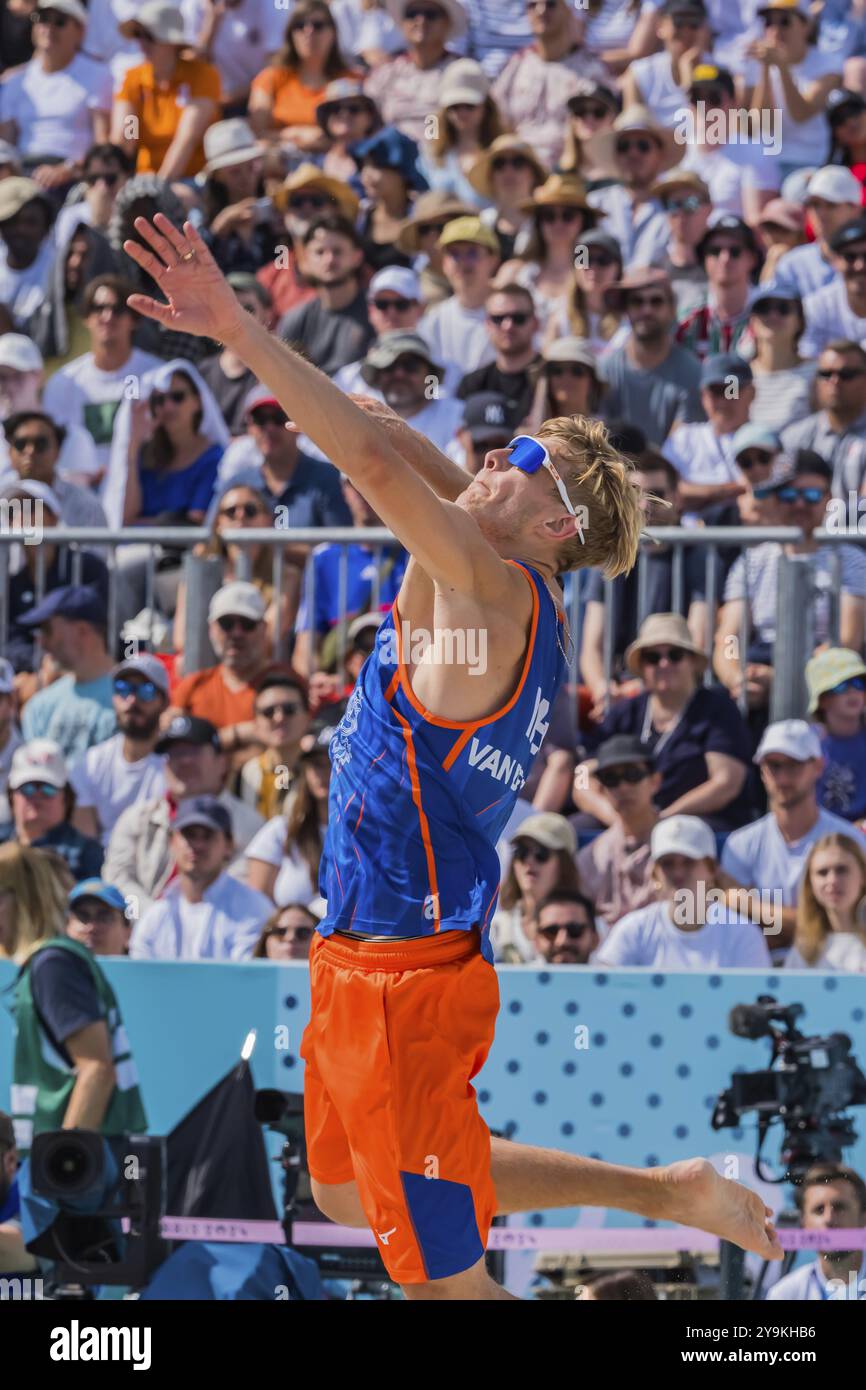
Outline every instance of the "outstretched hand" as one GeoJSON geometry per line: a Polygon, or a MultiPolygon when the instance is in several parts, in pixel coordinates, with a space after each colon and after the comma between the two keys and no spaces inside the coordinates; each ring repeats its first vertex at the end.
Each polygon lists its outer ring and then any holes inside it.
{"type": "Polygon", "coordinates": [[[130,308],[172,330],[226,342],[232,331],[244,322],[244,311],[202,238],[190,222],[186,222],[179,232],[164,214],[157,212],[152,222],[142,217],[135,219],[135,228],[147,245],[131,240],[124,241],[124,251],[152,277],[168,302],[162,303],[148,296],[137,293],[129,296],[128,303],[130,308]]]}

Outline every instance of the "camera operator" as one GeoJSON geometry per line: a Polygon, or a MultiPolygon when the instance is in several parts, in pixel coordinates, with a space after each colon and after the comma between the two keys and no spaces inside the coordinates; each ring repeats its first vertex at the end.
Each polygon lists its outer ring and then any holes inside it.
{"type": "Polygon", "coordinates": [[[91,950],[63,933],[67,901],[47,852],[9,844],[0,848],[0,946],[21,965],[15,987],[14,1010],[17,1030],[13,1069],[13,1086],[15,1133],[22,1150],[29,1150],[34,1134],[63,1128],[83,1128],[111,1135],[146,1131],[147,1122],[137,1082],[137,1073],[114,992],[91,950]]]}
{"type": "Polygon", "coordinates": [[[19,1158],[12,1119],[0,1110],[0,1275],[28,1273],[37,1268],[37,1259],[25,1250],[20,1219],[20,1198],[18,1189],[17,1172],[19,1158]]]}
{"type": "MultiPolygon", "coordinates": [[[[832,1163],[820,1163],[812,1166],[806,1173],[796,1195],[797,1206],[801,1213],[803,1228],[813,1230],[843,1229],[866,1226],[866,1183],[852,1168],[832,1163]]],[[[814,1262],[800,1266],[774,1284],[765,1297],[769,1301],[866,1300],[866,1251],[859,1249],[823,1251],[814,1262]]]]}

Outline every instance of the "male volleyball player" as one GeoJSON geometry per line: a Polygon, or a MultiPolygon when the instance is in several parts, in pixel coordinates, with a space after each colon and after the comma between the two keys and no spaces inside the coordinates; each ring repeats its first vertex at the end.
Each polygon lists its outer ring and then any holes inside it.
{"type": "Polygon", "coordinates": [[[357,489],[412,555],[395,607],[385,620],[331,746],[333,775],[321,882],[329,907],[311,956],[312,1017],[303,1041],[308,1159],[317,1204],[334,1221],[373,1228],[387,1269],[410,1298],[485,1299],[510,1297],[485,1271],[484,1249],[493,1215],[551,1207],[610,1206],[702,1227],[772,1259],[782,1255],[762,1200],[698,1159],[642,1171],[490,1138],[471,1084],[491,1045],[499,995],[487,933],[500,881],[495,845],[546,731],[550,708],[565,669],[565,634],[556,574],[591,563],[616,576],[634,565],[640,529],[639,498],[602,425],[579,417],[548,421],[538,435],[491,452],[474,481],[387,411],[362,408],[242,310],[198,233],[187,223],[181,233],[161,215],[134,225],[148,247],[127,241],[125,249],[153,278],[169,303],[131,295],[130,306],[170,328],[205,335],[230,346],[357,489]]]}

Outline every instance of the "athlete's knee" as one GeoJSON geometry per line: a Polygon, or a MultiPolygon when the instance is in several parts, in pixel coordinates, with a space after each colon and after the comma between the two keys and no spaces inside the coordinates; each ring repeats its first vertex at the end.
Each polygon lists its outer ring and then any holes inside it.
{"type": "Polygon", "coordinates": [[[454,1275],[421,1283],[401,1285],[404,1296],[408,1301],[432,1301],[495,1300],[512,1297],[488,1273],[483,1257],[469,1269],[454,1275]]]}
{"type": "Polygon", "coordinates": [[[368,1222],[364,1214],[355,1181],[342,1184],[322,1184],[311,1178],[311,1188],[313,1199],[320,1212],[336,1224],[345,1226],[363,1228],[368,1226],[368,1222]]]}

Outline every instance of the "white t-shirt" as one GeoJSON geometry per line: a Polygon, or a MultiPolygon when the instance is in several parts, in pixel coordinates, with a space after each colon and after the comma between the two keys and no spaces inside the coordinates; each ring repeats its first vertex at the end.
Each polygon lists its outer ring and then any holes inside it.
{"type": "Polygon", "coordinates": [[[826,260],[817,241],[808,244],[794,247],[779,258],[775,268],[774,281],[778,284],[793,286],[803,299],[821,289],[838,277],[832,264],[826,260]]]}
{"type": "Polygon", "coordinates": [[[277,906],[281,907],[295,902],[307,906],[318,897],[318,887],[312,880],[307,863],[295,846],[286,849],[287,831],[285,816],[279,815],[267,821],[252,839],[246,849],[245,860],[259,860],[279,868],[274,887],[274,899],[277,906]]]}
{"type": "Polygon", "coordinates": [[[273,905],[267,897],[227,874],[222,872],[206,890],[200,903],[192,904],[183,899],[178,885],[168,889],[164,897],[151,905],[133,929],[129,950],[130,957],[137,959],[212,960],[241,960],[249,957],[258,939],[262,926],[273,911],[273,905]]]}
{"type": "Polygon", "coordinates": [[[821,955],[812,963],[805,961],[796,945],[791,948],[784,961],[784,967],[794,969],[815,969],[848,973],[866,973],[866,944],[857,934],[846,932],[832,932],[825,940],[821,955]]]}
{"type": "Polygon", "coordinates": [[[809,851],[815,842],[830,833],[844,834],[854,839],[866,850],[866,836],[849,822],[819,807],[817,820],[812,829],[798,841],[789,843],[784,840],[775,817],[770,813],[753,823],[734,831],[725,842],[721,859],[722,869],[745,887],[782,891],[782,906],[796,906],[799,886],[809,851]]]}
{"type": "Polygon", "coordinates": [[[94,112],[109,112],[112,104],[112,79],[103,65],[79,52],[66,67],[56,72],[46,73],[36,56],[23,68],[8,75],[0,85],[0,121],[14,121],[17,128],[17,147],[23,156],[59,156],[66,160],[80,160],[94,142],[92,118],[94,112]]]}
{"type": "MultiPolygon", "coordinates": [[[[766,1301],[818,1301],[833,1300],[844,1301],[850,1298],[852,1285],[847,1275],[839,1278],[833,1286],[821,1269],[820,1260],[800,1266],[777,1281],[766,1294],[766,1301]]],[[[861,1290],[866,1270],[866,1262],[863,1262],[853,1286],[858,1292],[854,1294],[854,1298],[863,1299],[866,1295],[861,1290]]]]}
{"type": "Polygon", "coordinates": [[[762,969],[771,965],[770,955],[760,927],[717,904],[708,905],[706,925],[693,930],[685,930],[675,925],[665,903],[654,903],[626,915],[614,926],[605,940],[592,957],[592,964],[615,967],[646,966],[666,970],[703,970],[738,967],[762,969]]]}
{"type": "Polygon", "coordinates": [[[56,244],[53,236],[50,232],[43,241],[31,265],[19,271],[9,267],[7,261],[8,249],[5,242],[0,242],[0,302],[9,308],[18,326],[18,332],[43,302],[48,291],[56,253],[56,244]]]}
{"type": "MultiPolygon", "coordinates": [[[[142,377],[160,365],[160,358],[135,347],[123,366],[111,372],[104,371],[95,366],[92,353],[87,353],[73,360],[52,375],[45,386],[43,403],[48,413],[60,424],[82,428],[90,437],[96,462],[94,472],[108,467],[114,421],[126,388],[132,384],[139,390],[142,377]]],[[[76,471],[85,471],[79,466],[76,471]]]]}
{"type": "Polygon", "coordinates": [[[857,316],[850,307],[844,281],[840,276],[836,276],[823,287],[807,295],[803,303],[806,328],[800,340],[799,354],[804,357],[817,357],[829,342],[840,338],[862,343],[866,342],[866,317],[857,316]]]}
{"type": "Polygon", "coordinates": [[[758,143],[751,143],[715,145],[705,148],[690,144],[678,168],[696,173],[708,186],[714,213],[728,212],[743,217],[743,188],[765,191],[778,191],[781,184],[777,160],[758,143]]]}
{"type": "MultiPolygon", "coordinates": [[[[241,0],[234,9],[226,9],[210,47],[208,59],[220,72],[224,94],[229,94],[249,85],[258,72],[267,66],[269,58],[281,48],[289,10],[276,4],[263,4],[261,0],[241,0]]],[[[205,0],[180,0],[180,8],[185,20],[185,30],[193,42],[197,40],[210,7],[205,0]]]]}
{"type": "Polygon", "coordinates": [[[697,484],[718,484],[738,481],[740,477],[733,454],[733,433],[718,435],[710,422],[682,424],[664,441],[661,451],[674,466],[685,481],[697,484]]]}
{"type": "Polygon", "coordinates": [[[453,296],[427,310],[420,321],[416,330],[425,340],[437,363],[455,362],[465,375],[493,361],[496,355],[486,330],[486,312],[483,306],[476,309],[465,308],[453,296]]]}
{"type": "MultiPolygon", "coordinates": [[[[779,134],[783,142],[781,156],[786,166],[821,167],[826,163],[830,147],[830,133],[825,109],[801,122],[794,121],[789,113],[778,68],[770,68],[770,81],[773,94],[774,116],[781,126],[779,134]]],[[[801,94],[815,82],[830,74],[837,75],[837,87],[842,84],[841,62],[838,55],[811,47],[803,61],[789,68],[790,77],[801,94]]],[[[759,63],[749,58],[744,65],[744,79],[747,87],[753,87],[759,76],[759,63]]]]}
{"type": "Polygon", "coordinates": [[[109,739],[90,748],[70,768],[69,775],[79,806],[95,808],[102,830],[101,841],[107,845],[110,834],[121,813],[134,803],[155,799],[165,793],[164,757],[153,753],[135,762],[128,762],[123,755],[124,734],[118,733],[109,739]]]}

